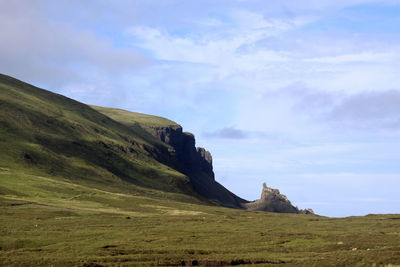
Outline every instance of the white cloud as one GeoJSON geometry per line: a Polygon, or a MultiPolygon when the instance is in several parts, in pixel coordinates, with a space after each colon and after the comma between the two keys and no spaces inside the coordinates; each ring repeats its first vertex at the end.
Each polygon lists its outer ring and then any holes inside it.
{"type": "Polygon", "coordinates": [[[255,46],[255,43],[265,38],[277,35],[295,28],[304,23],[302,19],[274,19],[268,20],[262,15],[257,13],[244,10],[233,10],[230,15],[229,23],[222,24],[222,28],[198,35],[173,35],[164,31],[149,27],[138,26],[130,27],[124,31],[133,37],[132,45],[144,48],[152,53],[158,60],[165,60],[209,64],[217,68],[219,77],[224,78],[240,72],[250,72],[264,68],[263,66],[275,62],[286,62],[291,60],[287,53],[278,51],[261,49],[255,46]],[[242,47],[246,47],[245,51],[242,47]]]}

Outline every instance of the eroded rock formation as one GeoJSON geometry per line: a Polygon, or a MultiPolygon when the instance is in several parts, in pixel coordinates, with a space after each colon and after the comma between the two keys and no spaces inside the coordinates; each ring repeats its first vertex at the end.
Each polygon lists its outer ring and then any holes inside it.
{"type": "Polygon", "coordinates": [[[212,200],[226,206],[239,208],[243,208],[249,210],[257,210],[286,213],[294,213],[313,214],[312,209],[300,210],[291,204],[287,197],[280,193],[278,189],[269,188],[264,182],[260,199],[252,202],[243,199],[237,196],[215,181],[215,176],[213,171],[212,158],[211,153],[203,148],[195,146],[195,138],[193,134],[182,131],[182,127],[178,125],[172,125],[167,127],[145,127],[146,130],[161,141],[169,145],[168,155],[160,158],[164,163],[185,174],[189,177],[192,184],[197,192],[208,199],[212,200]]]}
{"type": "Polygon", "coordinates": [[[244,203],[242,206],[248,210],[258,210],[274,212],[287,213],[295,213],[310,214],[314,214],[313,209],[299,210],[297,207],[293,206],[286,196],[280,193],[279,189],[274,189],[267,186],[266,183],[263,183],[263,187],[260,199],[249,203],[244,203]]]}

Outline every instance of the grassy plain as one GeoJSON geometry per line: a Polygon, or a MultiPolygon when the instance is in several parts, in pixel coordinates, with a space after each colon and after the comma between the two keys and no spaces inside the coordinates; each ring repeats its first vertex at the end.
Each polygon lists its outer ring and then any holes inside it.
{"type": "Polygon", "coordinates": [[[333,218],[306,215],[270,213],[238,210],[174,200],[164,192],[155,190],[147,195],[119,193],[72,183],[70,181],[28,174],[3,167],[0,172],[0,265],[7,266],[154,266],[204,265],[208,266],[249,264],[257,264],[261,266],[384,266],[400,264],[400,215],[371,215],[363,217],[333,218]]]}

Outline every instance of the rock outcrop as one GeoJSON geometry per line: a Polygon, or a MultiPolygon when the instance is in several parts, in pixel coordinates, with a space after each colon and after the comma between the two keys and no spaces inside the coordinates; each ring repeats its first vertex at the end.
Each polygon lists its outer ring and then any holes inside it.
{"type": "Polygon", "coordinates": [[[314,214],[313,209],[299,210],[297,207],[293,206],[286,196],[280,193],[279,189],[274,189],[267,186],[266,183],[263,183],[263,187],[260,199],[249,203],[243,203],[243,207],[248,210],[255,210],[275,212],[286,213],[314,214]]]}
{"type": "Polygon", "coordinates": [[[183,173],[188,176],[195,190],[201,195],[209,199],[225,206],[245,209],[285,213],[290,213],[313,214],[312,209],[300,210],[291,204],[287,197],[280,193],[278,189],[269,188],[264,182],[260,199],[252,202],[243,199],[237,196],[216,181],[213,169],[211,153],[203,148],[195,146],[195,138],[193,134],[182,131],[182,127],[178,125],[172,125],[167,127],[153,126],[143,127],[147,131],[164,143],[169,144],[168,154],[158,158],[163,163],[183,173]]]}
{"type": "Polygon", "coordinates": [[[308,209],[299,210],[299,213],[304,214],[314,214],[314,211],[310,208],[306,208],[308,209]]]}
{"type": "Polygon", "coordinates": [[[200,194],[208,199],[216,202],[225,206],[231,207],[242,208],[242,204],[248,202],[232,193],[216,181],[213,169],[211,153],[203,148],[195,146],[195,138],[193,134],[182,131],[182,127],[178,125],[173,125],[166,127],[159,127],[151,126],[145,127],[146,130],[161,141],[169,145],[170,149],[169,152],[170,156],[168,160],[164,160],[164,163],[188,176],[195,190],[200,194]]]}

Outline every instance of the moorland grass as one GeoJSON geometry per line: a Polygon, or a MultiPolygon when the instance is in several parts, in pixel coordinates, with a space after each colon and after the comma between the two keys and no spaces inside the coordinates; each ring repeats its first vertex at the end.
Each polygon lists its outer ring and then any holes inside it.
{"type": "Polygon", "coordinates": [[[0,264],[4,266],[93,266],[124,265],[145,266],[154,265],[175,266],[183,264],[216,265],[248,264],[300,266],[366,266],[392,264],[400,264],[400,215],[371,215],[362,217],[330,218],[311,215],[285,214],[229,209],[199,203],[195,204],[176,200],[159,192],[154,192],[153,197],[107,191],[47,177],[29,175],[11,170],[0,171],[0,231],[1,235],[0,248],[0,264]]]}

